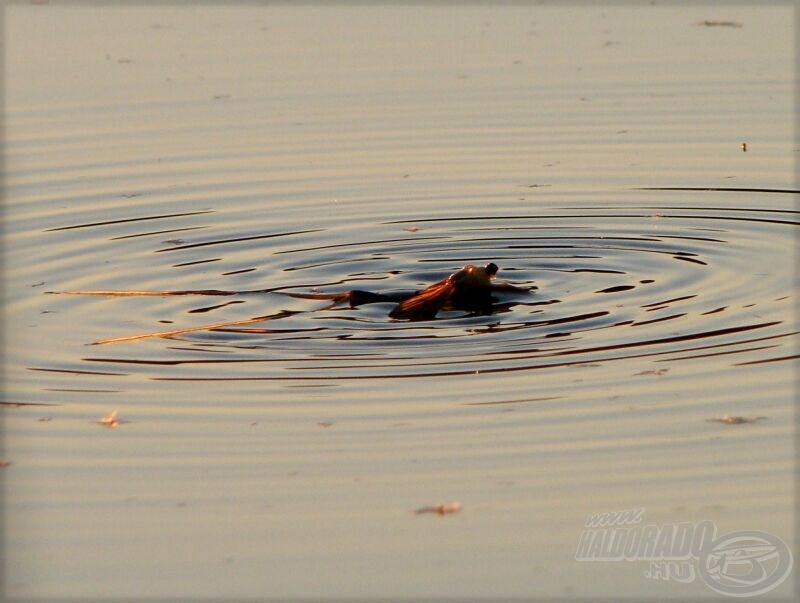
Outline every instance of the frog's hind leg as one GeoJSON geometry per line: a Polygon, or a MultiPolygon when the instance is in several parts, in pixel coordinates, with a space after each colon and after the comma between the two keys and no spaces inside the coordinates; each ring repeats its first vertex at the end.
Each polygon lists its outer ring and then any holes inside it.
{"type": "Polygon", "coordinates": [[[354,290],[349,292],[349,302],[352,308],[353,307],[366,304],[386,302],[398,303],[409,298],[412,294],[404,294],[400,293],[396,294],[379,294],[367,291],[359,290],[354,290]]]}
{"type": "Polygon", "coordinates": [[[321,309],[327,309],[335,307],[345,302],[349,301],[351,292],[338,293],[305,293],[281,292],[281,294],[294,298],[302,299],[325,300],[329,300],[332,302],[323,308],[321,309]]]}
{"type": "Polygon", "coordinates": [[[402,301],[390,312],[389,316],[396,319],[425,320],[433,318],[439,310],[446,306],[457,289],[450,278],[428,287],[422,291],[402,301]]]}
{"type": "Polygon", "coordinates": [[[332,293],[293,293],[285,292],[284,294],[291,297],[304,299],[331,300],[330,304],[321,309],[330,309],[346,303],[351,307],[355,307],[366,304],[385,302],[392,302],[396,303],[406,299],[409,295],[397,294],[379,294],[367,291],[359,290],[346,291],[348,292],[332,293]]]}

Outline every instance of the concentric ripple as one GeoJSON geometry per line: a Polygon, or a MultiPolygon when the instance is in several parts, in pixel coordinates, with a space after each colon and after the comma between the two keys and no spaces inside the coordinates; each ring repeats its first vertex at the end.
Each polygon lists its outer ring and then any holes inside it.
{"type": "Polygon", "coordinates": [[[544,209],[535,213],[442,216],[363,223],[352,221],[323,228],[295,228],[272,232],[203,234],[151,250],[173,270],[214,261],[220,276],[212,286],[180,289],[159,286],[135,295],[109,298],[96,311],[123,312],[141,307],[140,294],[162,298],[147,305],[157,322],[142,321],[139,333],[115,328],[83,360],[95,367],[134,366],[156,380],[318,380],[400,378],[536,370],[637,358],[652,360],[655,370],[666,363],[714,358],[733,365],[786,360],[793,357],[792,340],[797,331],[791,320],[794,298],[787,252],[797,224],[797,211],[760,208],[724,209],[674,204],[544,209]],[[467,263],[483,264],[492,260],[501,267],[497,278],[532,290],[527,294],[501,293],[494,314],[478,315],[462,311],[440,312],[435,320],[411,322],[389,319],[390,303],[356,307],[331,307],[324,301],[292,298],[282,293],[339,292],[359,288],[379,292],[415,290],[440,279],[467,263]]]}

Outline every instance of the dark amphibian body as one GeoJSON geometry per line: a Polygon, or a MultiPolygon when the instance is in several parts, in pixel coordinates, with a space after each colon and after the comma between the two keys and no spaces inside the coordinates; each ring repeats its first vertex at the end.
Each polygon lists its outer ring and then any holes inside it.
{"type": "Polygon", "coordinates": [[[498,271],[498,266],[492,262],[483,267],[479,267],[469,264],[445,279],[414,293],[381,294],[360,290],[356,290],[335,294],[303,294],[289,293],[292,297],[333,300],[332,307],[346,302],[352,307],[371,303],[388,302],[397,303],[388,316],[396,319],[417,320],[433,319],[440,310],[464,310],[479,313],[488,314],[508,306],[496,306],[497,299],[492,292],[501,291],[527,293],[528,289],[520,288],[506,283],[498,284],[491,282],[498,271]]]}

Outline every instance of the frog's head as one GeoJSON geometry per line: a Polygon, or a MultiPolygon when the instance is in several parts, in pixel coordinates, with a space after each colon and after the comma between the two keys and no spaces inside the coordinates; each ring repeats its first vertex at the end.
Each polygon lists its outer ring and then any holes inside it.
{"type": "Polygon", "coordinates": [[[491,279],[495,276],[498,270],[498,266],[492,262],[483,267],[478,267],[470,264],[465,266],[458,272],[451,276],[455,285],[469,287],[489,287],[491,279]]]}

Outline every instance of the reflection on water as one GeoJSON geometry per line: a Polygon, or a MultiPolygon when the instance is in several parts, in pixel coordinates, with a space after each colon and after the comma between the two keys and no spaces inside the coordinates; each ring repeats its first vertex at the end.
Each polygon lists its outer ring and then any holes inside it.
{"type": "Polygon", "coordinates": [[[732,209],[693,207],[677,200],[674,206],[576,209],[517,215],[443,217],[352,225],[350,234],[338,228],[339,243],[308,245],[310,238],[327,238],[321,228],[228,238],[207,238],[152,251],[179,255],[183,260],[172,267],[196,265],[212,246],[222,262],[226,252],[245,246],[257,257],[253,263],[271,266],[270,287],[258,290],[89,291],[106,297],[191,296],[185,314],[203,314],[207,323],[180,326],[185,320],[168,308],[139,321],[152,332],[110,336],[91,344],[129,344],[82,358],[106,366],[137,365],[144,375],[149,364],[176,367],[170,375],[160,372],[157,379],[191,381],[351,379],[438,376],[517,371],[643,358],[658,362],[723,355],[741,355],[732,363],[791,358],[793,326],[784,324],[793,300],[791,282],[777,272],[756,278],[748,269],[755,263],[782,261],[781,251],[790,247],[798,211],[754,208],[732,209]],[[466,311],[440,311],[435,320],[408,322],[389,318],[394,301],[355,307],[285,297],[282,292],[327,294],[353,288],[392,294],[435,282],[467,262],[499,262],[502,276],[518,287],[534,287],[530,295],[511,294],[489,314],[466,311]],[[146,338],[162,338],[167,355],[152,361],[152,350],[129,345],[146,338]],[[398,237],[380,236],[413,223],[416,231],[398,237]],[[283,241],[281,248],[252,247],[252,241],[283,241]],[[207,304],[205,296],[237,297],[229,303],[207,304]],[[764,237],[771,243],[753,250],[748,241],[764,237]],[[227,318],[233,303],[241,304],[234,319],[227,318]],[[248,307],[258,307],[258,314],[241,317],[248,307]],[[173,327],[157,328],[165,320],[173,327]],[[376,236],[364,240],[365,231],[376,236]]]}

